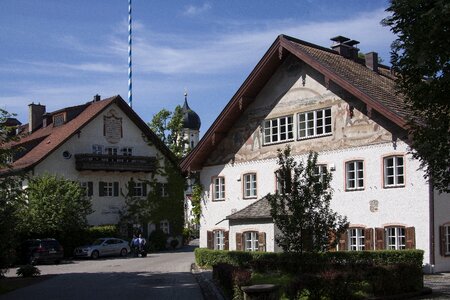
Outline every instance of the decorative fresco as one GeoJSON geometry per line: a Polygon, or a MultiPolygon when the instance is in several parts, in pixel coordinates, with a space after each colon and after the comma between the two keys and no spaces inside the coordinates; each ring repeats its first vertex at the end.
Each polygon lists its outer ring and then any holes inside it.
{"type": "Polygon", "coordinates": [[[331,135],[307,139],[297,140],[290,142],[293,154],[301,154],[311,151],[334,150],[364,145],[388,142],[393,140],[392,134],[387,130],[371,119],[363,112],[365,108],[362,103],[338,87],[330,85],[329,89],[325,88],[323,76],[292,57],[285,61],[251,104],[221,142],[210,157],[207,164],[211,165],[242,162],[251,160],[272,158],[277,156],[277,149],[284,148],[287,143],[264,145],[263,128],[264,120],[290,115],[294,115],[294,132],[296,128],[297,113],[327,108],[331,108],[332,120],[332,131],[331,135]]]}
{"type": "Polygon", "coordinates": [[[113,109],[112,109],[108,111],[107,115],[104,116],[104,134],[105,138],[109,143],[114,144],[118,143],[121,139],[123,137],[122,122],[122,118],[117,116],[117,112],[113,109]]]}

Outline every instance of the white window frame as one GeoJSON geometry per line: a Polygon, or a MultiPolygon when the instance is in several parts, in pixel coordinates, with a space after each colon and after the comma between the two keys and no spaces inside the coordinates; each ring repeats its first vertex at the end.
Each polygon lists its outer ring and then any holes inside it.
{"type": "Polygon", "coordinates": [[[348,231],[348,250],[353,251],[360,251],[365,250],[365,241],[364,228],[360,228],[354,227],[356,228],[349,228],[348,231]]]}
{"type": "Polygon", "coordinates": [[[160,183],[159,187],[160,189],[160,196],[164,198],[167,197],[169,197],[168,188],[168,184],[166,183],[160,183]]]}
{"type": "Polygon", "coordinates": [[[314,171],[315,175],[319,176],[320,180],[320,182],[323,182],[324,178],[324,175],[327,174],[328,171],[327,166],[326,164],[317,164],[315,169],[314,171]]]}
{"type": "Polygon", "coordinates": [[[406,228],[404,227],[386,227],[385,229],[386,243],[386,249],[391,250],[401,250],[406,249],[406,228]]]}
{"type": "Polygon", "coordinates": [[[346,186],[345,186],[347,191],[357,190],[361,190],[364,189],[364,161],[362,160],[352,160],[354,161],[349,161],[345,163],[346,179],[346,186]]]}
{"type": "Polygon", "coordinates": [[[255,173],[247,173],[243,175],[243,182],[244,198],[256,198],[257,196],[257,174],[255,173]]]}
{"type": "Polygon", "coordinates": [[[213,241],[214,246],[214,250],[224,250],[225,248],[225,232],[222,230],[215,230],[213,231],[213,235],[214,243],[213,241]]]}
{"type": "Polygon", "coordinates": [[[104,196],[112,197],[114,194],[114,182],[104,182],[104,187],[103,185],[104,192],[104,196]]]}
{"type": "Polygon", "coordinates": [[[264,135],[264,145],[274,144],[283,142],[292,141],[295,139],[294,134],[294,119],[293,115],[287,115],[289,116],[284,116],[276,118],[269,119],[264,121],[263,131],[264,135]]]}
{"type": "Polygon", "coordinates": [[[384,173],[384,187],[405,187],[405,166],[404,164],[405,160],[403,155],[394,155],[392,156],[388,156],[383,159],[384,173]]]}
{"type": "Polygon", "coordinates": [[[133,188],[133,196],[140,197],[147,196],[145,195],[144,194],[144,182],[135,182],[133,188]]]}
{"type": "Polygon", "coordinates": [[[126,156],[132,156],[133,150],[133,148],[131,147],[125,147],[121,148],[121,155],[126,156]]]}
{"type": "Polygon", "coordinates": [[[112,147],[108,146],[110,147],[105,147],[104,149],[104,153],[107,155],[118,155],[118,148],[116,147],[112,147]]]}
{"type": "Polygon", "coordinates": [[[160,221],[160,229],[166,234],[170,234],[170,225],[168,221],[169,220],[164,220],[160,221]]]}
{"type": "Polygon", "coordinates": [[[445,255],[450,255],[450,224],[446,224],[445,226],[444,224],[444,232],[445,250],[445,255]]]}
{"type": "Polygon", "coordinates": [[[244,232],[244,250],[247,251],[258,251],[259,249],[259,245],[258,232],[254,231],[247,231],[249,232],[244,232]]]}
{"type": "Polygon", "coordinates": [[[95,144],[92,145],[92,150],[93,154],[103,154],[103,145],[95,144]]]}
{"type": "Polygon", "coordinates": [[[218,177],[213,177],[213,201],[224,201],[225,199],[225,177],[221,176],[216,176],[218,177]]]}
{"type": "Polygon", "coordinates": [[[65,122],[66,116],[65,118],[65,113],[60,113],[53,116],[53,126],[56,127],[63,125],[66,121],[65,122]]]}
{"type": "Polygon", "coordinates": [[[315,110],[311,111],[303,112],[297,114],[297,125],[298,127],[297,132],[298,140],[307,139],[321,136],[332,135],[332,123],[331,108],[325,108],[323,109],[315,110]]]}
{"type": "MultiPolygon", "coordinates": [[[[93,190],[91,192],[92,195],[89,195],[89,182],[87,181],[82,181],[84,182],[79,182],[81,188],[83,188],[85,192],[85,196],[89,197],[93,195],[93,190]]],[[[93,188],[93,184],[91,181],[92,186],[92,190],[93,188]]]]}

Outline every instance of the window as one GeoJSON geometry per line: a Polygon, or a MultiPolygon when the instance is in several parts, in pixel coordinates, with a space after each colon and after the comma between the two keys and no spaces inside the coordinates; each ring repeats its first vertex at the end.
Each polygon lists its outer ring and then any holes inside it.
{"type": "Polygon", "coordinates": [[[264,121],[264,144],[266,145],[280,142],[289,141],[294,139],[293,120],[293,116],[292,115],[288,116],[285,116],[264,121]]]}
{"type": "Polygon", "coordinates": [[[384,187],[394,187],[405,186],[404,175],[404,156],[392,156],[384,158],[384,187]]]}
{"type": "Polygon", "coordinates": [[[159,189],[161,198],[162,197],[167,197],[169,196],[168,189],[168,184],[166,183],[159,183],[159,189]]]}
{"type": "Polygon", "coordinates": [[[251,231],[253,232],[245,232],[244,235],[244,250],[247,251],[258,251],[259,247],[258,242],[258,232],[257,232],[251,231]]]}
{"type": "Polygon", "coordinates": [[[166,220],[164,220],[160,222],[160,228],[165,234],[169,234],[170,233],[170,229],[169,222],[166,220]]]}
{"type": "Polygon", "coordinates": [[[119,196],[119,183],[117,182],[99,182],[99,196],[112,196],[116,197],[119,196]]]}
{"type": "Polygon", "coordinates": [[[243,182],[244,188],[244,198],[253,198],[257,197],[257,188],[256,173],[250,173],[244,175],[244,184],[243,182]]]}
{"type": "Polygon", "coordinates": [[[63,113],[58,114],[53,116],[53,121],[54,127],[60,126],[64,124],[65,122],[65,114],[63,113]]]}
{"type": "Polygon", "coordinates": [[[324,175],[327,174],[327,165],[321,164],[317,164],[315,170],[315,175],[319,176],[321,182],[323,182],[324,178],[324,175]]]}
{"type": "Polygon", "coordinates": [[[140,196],[138,197],[146,196],[146,194],[144,188],[145,183],[142,182],[138,182],[134,184],[133,191],[133,196],[140,196]]]}
{"type": "Polygon", "coordinates": [[[364,187],[363,160],[360,160],[356,161],[351,161],[346,163],[346,189],[349,190],[354,190],[363,189],[364,187]]]}
{"type": "Polygon", "coordinates": [[[440,228],[441,254],[443,256],[450,256],[450,224],[445,224],[447,225],[440,226],[440,228]]]}
{"type": "Polygon", "coordinates": [[[216,201],[221,201],[225,200],[225,178],[223,177],[217,177],[213,178],[213,200],[216,201]]]}
{"type": "Polygon", "coordinates": [[[125,147],[121,149],[121,155],[126,156],[132,156],[132,148],[130,147],[125,147]]]}
{"type": "Polygon", "coordinates": [[[304,139],[319,136],[331,134],[332,130],[331,121],[331,108],[324,109],[306,112],[298,114],[298,139],[304,139]]]}
{"type": "Polygon", "coordinates": [[[214,236],[214,250],[224,250],[225,248],[225,236],[224,231],[220,230],[217,230],[213,232],[214,236]]]}
{"type": "Polygon", "coordinates": [[[405,228],[403,227],[389,227],[385,229],[386,231],[386,248],[389,250],[397,250],[406,249],[406,245],[405,228]]]}
{"type": "Polygon", "coordinates": [[[103,147],[102,145],[98,145],[94,144],[92,147],[92,150],[93,154],[103,154],[103,147]]]}
{"type": "Polygon", "coordinates": [[[93,182],[89,181],[90,182],[80,182],[80,186],[84,189],[86,194],[84,195],[88,196],[88,197],[93,195],[93,182]]]}
{"type": "Polygon", "coordinates": [[[365,250],[365,242],[364,229],[362,228],[351,228],[349,229],[348,230],[348,240],[349,244],[348,250],[354,251],[358,251],[365,250]]]}

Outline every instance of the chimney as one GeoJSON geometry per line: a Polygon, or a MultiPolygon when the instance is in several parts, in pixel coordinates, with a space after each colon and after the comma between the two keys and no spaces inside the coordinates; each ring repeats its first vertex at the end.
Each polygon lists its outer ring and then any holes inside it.
{"type": "Polygon", "coordinates": [[[38,129],[43,123],[43,116],[45,113],[46,109],[45,105],[31,103],[30,105],[29,103],[29,132],[31,133],[38,129]]]}
{"type": "Polygon", "coordinates": [[[96,94],[93,99],[93,102],[97,102],[101,100],[101,96],[98,94],[96,94]]]}
{"type": "Polygon", "coordinates": [[[368,68],[376,72],[378,71],[378,53],[374,52],[370,52],[366,54],[365,55],[365,63],[368,68]]]}
{"type": "Polygon", "coordinates": [[[331,48],[339,53],[343,57],[357,61],[358,57],[358,53],[359,49],[355,46],[360,43],[359,42],[359,41],[349,39],[349,38],[341,36],[337,36],[333,38],[330,39],[334,42],[331,48]]]}

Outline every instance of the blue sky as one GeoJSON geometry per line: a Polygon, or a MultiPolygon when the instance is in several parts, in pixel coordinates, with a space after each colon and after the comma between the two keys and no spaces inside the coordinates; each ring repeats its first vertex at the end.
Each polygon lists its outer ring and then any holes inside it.
{"type": "MultiPolygon", "coordinates": [[[[198,113],[202,121],[201,135],[206,131],[278,35],[285,34],[326,47],[331,45],[330,38],[341,34],[361,42],[359,46],[362,52],[376,51],[388,65],[390,45],[395,37],[388,29],[381,26],[380,21],[386,14],[387,1],[337,0],[332,1],[318,0],[262,1],[258,0],[200,1],[167,1],[133,0],[133,108],[147,123],[162,107],[171,110],[184,101],[183,91],[187,88],[190,107],[198,113]]],[[[49,112],[90,101],[97,92],[102,98],[120,94],[126,101],[127,91],[128,0],[0,0],[0,107],[16,114],[21,123],[26,123],[28,106],[32,102],[44,104],[49,112]]]]}

